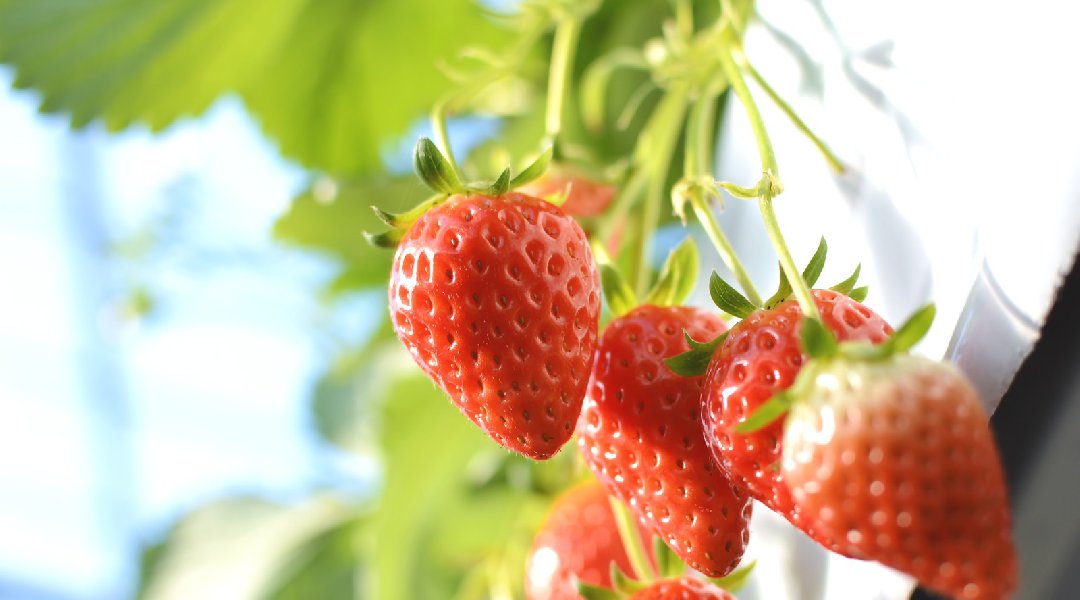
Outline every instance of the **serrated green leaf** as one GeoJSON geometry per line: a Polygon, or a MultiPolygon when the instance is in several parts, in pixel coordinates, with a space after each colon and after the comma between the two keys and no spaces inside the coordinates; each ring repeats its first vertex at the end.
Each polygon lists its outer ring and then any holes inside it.
{"type": "Polygon", "coordinates": [[[758,308],[731,286],[724,281],[714,270],[710,278],[710,294],[716,306],[725,312],[739,318],[745,318],[758,308]]]}
{"type": "Polygon", "coordinates": [[[856,265],[856,267],[851,276],[830,288],[832,290],[848,296],[854,289],[861,272],[861,263],[856,265]]]}
{"type": "Polygon", "coordinates": [[[623,278],[617,268],[610,264],[600,264],[600,270],[602,291],[609,308],[613,315],[620,316],[627,313],[638,305],[637,298],[629,285],[623,278]]]}
{"type": "Polygon", "coordinates": [[[807,355],[814,358],[827,358],[836,354],[838,347],[838,343],[834,335],[817,318],[804,318],[800,326],[800,346],[807,355]]]}
{"type": "Polygon", "coordinates": [[[802,276],[807,286],[812,288],[816,283],[822,272],[826,261],[827,249],[827,244],[825,238],[821,237],[817,248],[814,254],[802,272],[802,276]]]}
{"type": "Polygon", "coordinates": [[[535,160],[513,178],[510,182],[509,189],[516,189],[533,181],[542,176],[547,170],[551,162],[553,155],[553,147],[549,146],[545,151],[540,154],[535,160]]]}
{"type": "Polygon", "coordinates": [[[854,289],[847,295],[854,300],[858,302],[863,302],[866,298],[868,294],[868,286],[862,286],[854,289]]]}
{"type": "Polygon", "coordinates": [[[130,2],[126,0],[5,0],[0,3],[0,62],[14,67],[17,87],[38,90],[43,112],[68,114],[76,127],[100,120],[113,132],[141,122],[158,131],[181,118],[202,113],[226,93],[237,92],[268,135],[279,143],[282,152],[309,167],[337,173],[371,172],[381,165],[381,150],[387,138],[404,134],[452,85],[440,72],[436,61],[454,54],[464,43],[489,45],[508,38],[473,0],[367,0],[279,0],[270,4],[254,0],[174,0],[167,2],[130,2]]]}
{"type": "Polygon", "coordinates": [[[736,592],[744,586],[753,570],[756,565],[756,561],[752,561],[745,566],[738,568],[726,576],[717,578],[710,578],[711,582],[721,588],[729,592],[736,592]]]}
{"type": "Polygon", "coordinates": [[[746,420],[735,428],[736,432],[742,434],[752,433],[765,427],[787,412],[794,400],[788,392],[782,391],[776,393],[767,401],[750,414],[746,420]]]}
{"type": "Polygon", "coordinates": [[[670,252],[662,268],[656,284],[646,297],[643,303],[659,306],[677,306],[682,304],[692,291],[696,283],[699,264],[699,257],[696,245],[692,237],[688,237],[670,252]]]}
{"type": "Polygon", "coordinates": [[[707,343],[696,342],[689,334],[684,332],[685,337],[691,346],[691,350],[663,360],[665,364],[672,372],[685,377],[692,377],[699,376],[705,373],[715,351],[724,341],[730,333],[726,331],[707,343]]]}
{"type": "Polygon", "coordinates": [[[892,335],[883,345],[888,354],[908,351],[924,337],[931,327],[936,314],[936,306],[931,303],[919,309],[902,325],[892,335]]]}

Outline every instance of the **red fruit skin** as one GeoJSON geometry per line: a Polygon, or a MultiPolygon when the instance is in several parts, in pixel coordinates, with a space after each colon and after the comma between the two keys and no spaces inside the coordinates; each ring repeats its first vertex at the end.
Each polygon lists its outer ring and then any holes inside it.
{"type": "Polygon", "coordinates": [[[1018,585],[1018,573],[1005,480],[985,412],[972,385],[951,365],[911,356],[897,356],[888,361],[851,366],[840,363],[827,366],[805,403],[792,408],[784,440],[783,473],[800,511],[812,516],[824,535],[843,540],[858,554],[912,575],[927,587],[963,600],[993,600],[1007,597],[1018,585]]]}
{"type": "MultiPolygon", "coordinates": [[[[528,600],[580,600],[573,578],[594,586],[611,588],[610,566],[613,561],[623,573],[632,574],[632,568],[619,534],[608,496],[602,485],[594,480],[573,487],[557,499],[535,539],[526,566],[526,592],[528,600]]],[[[639,534],[646,543],[650,561],[654,561],[651,553],[650,534],[638,523],[639,534]]]]}
{"type": "Polygon", "coordinates": [[[611,322],[602,335],[578,430],[580,448],[589,467],[610,493],[627,503],[642,522],[663,539],[689,566],[709,576],[724,576],[737,566],[747,543],[751,502],[746,492],[733,484],[714,461],[703,439],[700,416],[703,377],[676,376],[662,360],[690,349],[682,330],[701,340],[713,338],[726,328],[717,316],[694,308],[641,306],[611,322]]]}
{"type": "MultiPolygon", "coordinates": [[[[851,554],[834,540],[824,538],[814,529],[812,520],[805,519],[795,508],[779,467],[783,429],[783,418],[749,434],[738,433],[734,430],[776,392],[790,387],[806,359],[800,348],[798,338],[802,315],[796,300],[788,300],[772,309],[756,311],[734,326],[710,363],[706,376],[704,405],[702,415],[706,440],[716,460],[733,479],[746,487],[751,496],[785,517],[819,543],[833,551],[851,554]]],[[[829,290],[812,290],[823,324],[841,341],[864,341],[879,344],[892,333],[892,328],[879,316],[863,305],[842,294],[829,290]]]]}
{"type": "Polygon", "coordinates": [[[734,596],[722,589],[708,582],[688,577],[658,581],[632,595],[631,600],[737,600],[734,596]]]}
{"type": "Polygon", "coordinates": [[[551,458],[572,435],[587,383],[596,344],[600,306],[599,275],[585,235],[574,220],[546,201],[510,192],[501,196],[456,196],[427,212],[411,226],[398,246],[392,266],[389,288],[389,307],[394,330],[422,370],[446,393],[461,411],[500,445],[534,459],[551,458]]]}
{"type": "Polygon", "coordinates": [[[553,169],[549,174],[521,188],[520,192],[541,198],[553,195],[566,194],[566,200],[560,207],[563,212],[569,215],[579,217],[590,217],[599,215],[610,205],[616,195],[616,188],[612,185],[595,181],[566,172],[558,172],[553,169]]]}

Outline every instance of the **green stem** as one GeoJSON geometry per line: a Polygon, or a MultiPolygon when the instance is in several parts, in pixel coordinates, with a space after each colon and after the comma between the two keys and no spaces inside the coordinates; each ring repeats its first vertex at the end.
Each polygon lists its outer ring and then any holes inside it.
{"type": "Polygon", "coordinates": [[[545,146],[554,143],[561,130],[563,119],[563,110],[581,26],[581,19],[575,16],[567,16],[559,21],[555,31],[549,75],[545,127],[545,146]]]}
{"type": "MultiPolygon", "coordinates": [[[[703,92],[692,107],[688,119],[684,165],[684,175],[691,183],[703,175],[712,178],[712,148],[717,94],[703,92]]],[[[690,193],[690,201],[694,214],[703,227],[722,260],[732,273],[750,301],[759,306],[763,305],[761,297],[722,229],[721,229],[700,190],[695,187],[690,193]]]]}
{"type": "Polygon", "coordinates": [[[684,39],[690,39],[694,33],[693,18],[693,8],[691,0],[675,0],[676,23],[680,36],[684,39]]]}
{"type": "Polygon", "coordinates": [[[621,541],[626,551],[628,558],[637,580],[647,584],[651,582],[659,575],[653,571],[648,559],[644,544],[635,525],[635,521],[625,504],[613,496],[609,496],[609,500],[621,541]]]}
{"type": "Polygon", "coordinates": [[[831,168],[838,173],[843,173],[845,168],[841,160],[836,156],[822,139],[811,130],[792,108],[761,75],[738,49],[733,49],[735,59],[738,63],[779,108],[786,114],[800,132],[807,136],[822,154],[831,168]]]}
{"type": "Polygon", "coordinates": [[[766,230],[777,254],[780,264],[792,287],[795,296],[805,316],[817,319],[819,314],[812,295],[791,255],[783,236],[771,202],[783,189],[779,179],[779,171],[774,151],[762,117],[743,76],[733,57],[736,52],[741,52],[738,42],[730,26],[723,33],[718,58],[733,90],[746,111],[757,143],[762,165],[763,175],[758,187],[760,193],[758,202],[766,230]]]}

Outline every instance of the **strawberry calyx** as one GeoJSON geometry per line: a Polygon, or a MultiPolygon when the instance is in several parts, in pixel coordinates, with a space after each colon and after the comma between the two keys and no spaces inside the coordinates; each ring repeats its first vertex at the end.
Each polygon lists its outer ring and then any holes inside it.
{"type": "Polygon", "coordinates": [[[696,245],[691,237],[688,237],[670,252],[662,267],[656,282],[640,302],[635,293],[615,266],[608,261],[600,258],[601,289],[608,306],[614,316],[624,315],[640,304],[659,306],[677,306],[682,305],[694,288],[700,260],[696,245]]]}
{"type": "Polygon", "coordinates": [[[884,342],[876,345],[865,342],[838,342],[833,334],[817,319],[805,318],[800,325],[800,345],[811,360],[804,365],[792,386],[775,394],[753,412],[734,430],[738,433],[747,434],[760,430],[785,414],[803,398],[807,397],[810,389],[817,384],[818,375],[836,361],[861,362],[883,362],[899,355],[906,355],[913,346],[923,338],[930,328],[936,313],[935,305],[931,303],[918,310],[884,342]]]}
{"type": "MultiPolygon", "coordinates": [[[[714,271],[710,276],[709,287],[710,295],[715,305],[726,313],[743,320],[758,309],[772,309],[793,297],[794,292],[781,266],[778,288],[775,293],[762,303],[755,303],[742,294],[714,271]]],[[[715,351],[725,339],[728,332],[724,332],[714,339],[707,342],[698,342],[688,337],[691,347],[689,351],[666,359],[665,364],[677,374],[689,377],[703,375],[715,351]]],[[[808,287],[812,287],[818,280],[825,266],[828,248],[826,240],[822,237],[813,255],[806,265],[801,274],[808,287]]],[[[860,263],[849,277],[828,289],[847,295],[857,301],[863,301],[868,290],[867,286],[855,287],[862,269],[860,263]]]]}
{"type": "MultiPolygon", "coordinates": [[[[684,564],[657,536],[654,540],[657,551],[658,566],[661,559],[661,546],[665,549],[675,566],[669,570],[661,568],[658,580],[635,580],[621,571],[615,563],[611,563],[611,574],[612,588],[591,585],[575,579],[575,584],[579,595],[586,600],[625,600],[656,582],[687,577],[684,564]]],[[[746,565],[741,567],[722,578],[703,578],[709,583],[729,592],[736,592],[744,586],[756,565],[756,561],[752,561],[746,565]]]]}
{"type": "MultiPolygon", "coordinates": [[[[420,179],[436,193],[410,209],[400,213],[390,213],[375,206],[371,207],[379,219],[389,227],[389,231],[376,234],[364,232],[365,239],[372,245],[387,248],[395,248],[407,229],[430,210],[446,201],[453,195],[476,195],[499,196],[533,181],[543,175],[551,161],[554,150],[550,146],[522,171],[512,177],[510,167],[506,167],[493,181],[463,183],[452,161],[428,137],[420,137],[415,147],[413,157],[414,168],[420,179]]],[[[543,198],[550,203],[558,206],[566,197],[543,198]]]]}

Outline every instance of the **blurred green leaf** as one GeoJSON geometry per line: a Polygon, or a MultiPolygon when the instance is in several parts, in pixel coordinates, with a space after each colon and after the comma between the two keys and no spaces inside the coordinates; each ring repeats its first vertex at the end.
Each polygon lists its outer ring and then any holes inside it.
{"type": "Polygon", "coordinates": [[[488,44],[504,36],[472,0],[364,0],[278,0],[268,3],[257,0],[175,0],[168,2],[131,2],[124,0],[0,0],[0,60],[16,69],[16,87],[37,89],[42,95],[42,112],[67,112],[77,128],[100,118],[113,132],[141,122],[158,131],[184,116],[201,114],[222,94],[237,91],[271,138],[277,140],[284,154],[312,167],[338,173],[372,171],[380,166],[380,145],[389,137],[401,134],[452,86],[438,70],[437,61],[452,58],[464,44],[488,44]]]}
{"type": "MultiPolygon", "coordinates": [[[[325,534],[337,531],[355,515],[355,510],[330,497],[312,496],[296,506],[286,506],[255,498],[232,498],[207,504],[184,517],[176,524],[162,543],[150,547],[144,556],[142,577],[138,598],[146,600],[163,600],[218,597],[227,597],[239,600],[272,597],[275,590],[281,590],[307,576],[303,572],[309,568],[319,568],[321,561],[297,562],[300,556],[313,557],[321,553],[318,540],[338,539],[325,534]]],[[[346,561],[357,566],[360,558],[354,555],[346,561]]],[[[343,598],[348,596],[335,594],[321,597],[343,598]]]]}

